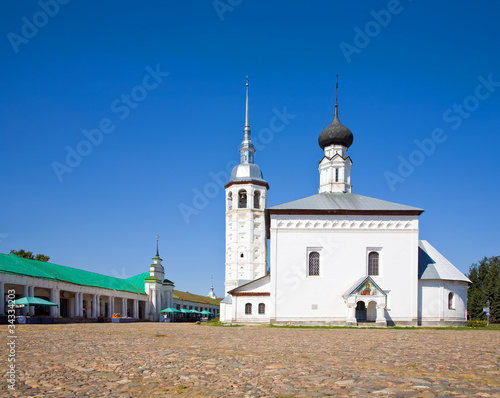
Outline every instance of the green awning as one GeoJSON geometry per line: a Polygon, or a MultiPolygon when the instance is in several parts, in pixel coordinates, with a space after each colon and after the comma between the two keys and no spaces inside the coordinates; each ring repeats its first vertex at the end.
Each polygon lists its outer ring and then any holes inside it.
{"type": "Polygon", "coordinates": [[[160,311],[160,313],[174,313],[181,312],[181,311],[171,307],[165,309],[160,311]]]}
{"type": "Polygon", "coordinates": [[[202,313],[200,314],[207,315],[211,315],[212,313],[210,311],[204,310],[200,312],[202,313]]]}
{"type": "Polygon", "coordinates": [[[29,307],[30,306],[58,306],[57,304],[40,298],[32,297],[24,297],[14,301],[14,305],[24,305],[29,307]]]}

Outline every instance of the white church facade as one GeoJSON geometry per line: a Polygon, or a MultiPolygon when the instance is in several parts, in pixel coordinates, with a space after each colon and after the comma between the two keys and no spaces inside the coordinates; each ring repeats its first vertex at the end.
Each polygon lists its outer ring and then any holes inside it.
{"type": "Polygon", "coordinates": [[[240,164],[235,167],[226,186],[226,274],[225,297],[221,304],[221,321],[229,323],[249,323],[339,325],[353,326],[370,322],[377,326],[394,325],[460,325],[466,323],[467,289],[470,281],[432,246],[419,238],[419,219],[422,209],[363,196],[352,193],[351,178],[352,161],[346,153],[353,142],[353,133],[339,121],[337,102],[333,122],[321,132],[318,142],[324,153],[319,165],[320,183],[318,194],[267,208],[268,183],[263,180],[261,170],[254,162],[254,148],[252,144],[248,119],[248,86],[247,82],[246,119],[243,142],[240,148],[240,164]],[[267,262],[267,238],[269,242],[269,273],[267,262]]]}

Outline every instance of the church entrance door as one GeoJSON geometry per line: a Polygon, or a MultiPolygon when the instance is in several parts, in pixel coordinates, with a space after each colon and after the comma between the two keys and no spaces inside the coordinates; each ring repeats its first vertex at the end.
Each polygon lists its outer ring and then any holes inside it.
{"type": "Polygon", "coordinates": [[[378,304],[374,301],[370,301],[367,308],[367,321],[369,321],[376,322],[377,312],[376,306],[378,304]]]}
{"type": "Polygon", "coordinates": [[[357,321],[366,321],[367,319],[367,313],[365,304],[363,301],[359,301],[357,304],[356,309],[356,317],[357,321]]]}

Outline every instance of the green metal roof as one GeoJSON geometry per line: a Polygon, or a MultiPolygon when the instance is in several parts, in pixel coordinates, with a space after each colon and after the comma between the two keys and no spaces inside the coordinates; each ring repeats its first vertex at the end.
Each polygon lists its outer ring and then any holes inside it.
{"type": "Polygon", "coordinates": [[[148,272],[136,276],[128,279],[122,279],[78,269],[51,263],[22,258],[13,254],[9,255],[0,253],[0,273],[5,273],[29,276],[39,278],[67,282],[79,285],[95,287],[113,290],[144,294],[144,277],[141,284],[141,276],[145,274],[149,276],[148,272]]]}
{"type": "Polygon", "coordinates": [[[187,292],[183,292],[176,290],[175,289],[173,293],[174,299],[204,304],[219,305],[221,304],[218,300],[210,298],[210,297],[198,295],[187,292]]]}
{"type": "Polygon", "coordinates": [[[150,272],[144,272],[142,273],[126,279],[129,283],[136,287],[143,293],[145,293],[145,279],[150,276],[150,272]]]}

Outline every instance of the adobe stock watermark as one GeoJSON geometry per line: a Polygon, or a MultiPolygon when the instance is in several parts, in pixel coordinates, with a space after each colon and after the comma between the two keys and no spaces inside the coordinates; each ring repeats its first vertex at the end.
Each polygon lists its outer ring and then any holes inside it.
{"type": "MultiPolygon", "coordinates": [[[[220,192],[224,192],[225,188],[225,184],[229,181],[231,170],[240,163],[234,160],[230,160],[226,165],[224,169],[217,172],[210,172],[208,175],[210,179],[201,189],[195,187],[192,189],[193,193],[191,204],[181,203],[177,206],[186,224],[191,223],[191,217],[197,215],[210,204],[210,200],[218,196],[220,192]]],[[[288,112],[286,106],[280,111],[275,108],[272,111],[273,115],[270,120],[268,127],[263,128],[251,139],[256,150],[260,151],[264,150],[266,146],[274,140],[274,134],[283,131],[296,116],[288,112]]]]}
{"type": "Polygon", "coordinates": [[[213,0],[212,4],[221,22],[225,20],[224,14],[228,12],[231,12],[244,1],[242,0],[213,0]]]}
{"type": "Polygon", "coordinates": [[[389,0],[385,9],[378,11],[371,10],[370,14],[373,19],[366,23],[363,29],[357,26],[353,28],[355,34],[353,38],[353,45],[344,41],[339,44],[341,50],[348,64],[351,63],[353,54],[360,54],[362,49],[366,48],[371,42],[377,36],[391,23],[393,16],[400,14],[405,9],[399,0],[389,0]]]}
{"type": "Polygon", "coordinates": [[[20,50],[20,45],[22,44],[27,45],[39,32],[39,30],[47,25],[51,18],[56,17],[60,10],[60,6],[68,4],[71,0],[39,0],[37,4],[41,8],[37,11],[29,18],[24,15],[21,19],[22,25],[19,32],[20,34],[13,32],[8,32],[7,37],[16,55],[20,50]]]}
{"type": "MultiPolygon", "coordinates": [[[[422,140],[414,140],[416,147],[406,158],[402,156],[398,156],[399,164],[397,168],[397,173],[389,171],[384,172],[384,176],[391,192],[394,192],[397,184],[405,182],[415,171],[417,167],[421,166],[427,158],[433,155],[436,149],[438,144],[444,143],[448,138],[445,129],[438,127],[433,129],[429,137],[422,140]]],[[[473,94],[464,98],[461,103],[454,103],[452,107],[445,110],[442,116],[444,122],[449,124],[450,130],[456,130],[460,128],[464,120],[468,118],[479,108],[481,101],[487,100],[496,90],[500,85],[500,81],[494,81],[491,73],[486,79],[481,75],[476,78],[480,82],[476,87],[473,94]]]]}
{"type": "Polygon", "coordinates": [[[8,354],[6,360],[8,368],[6,372],[7,384],[9,390],[16,390],[16,379],[17,375],[16,364],[16,347],[17,341],[15,307],[15,290],[10,288],[7,292],[6,303],[6,308],[8,328],[7,340],[8,354]]]}
{"type": "Polygon", "coordinates": [[[121,279],[127,279],[131,277],[132,276],[127,270],[125,267],[121,267],[121,268],[118,272],[118,270],[114,268],[111,272],[111,276],[121,279]]]}
{"type": "MultiPolygon", "coordinates": [[[[69,145],[65,147],[67,153],[64,162],[53,161],[51,166],[59,182],[63,182],[63,175],[71,172],[82,163],[83,159],[91,154],[94,148],[99,146],[102,142],[105,135],[112,133],[116,127],[115,122],[109,117],[104,117],[97,123],[97,127],[89,130],[83,128],[82,133],[85,138],[80,141],[76,145],[75,149],[69,145]]],[[[123,94],[118,98],[114,100],[110,103],[110,110],[119,120],[123,121],[130,115],[131,111],[137,108],[139,104],[147,98],[148,92],[157,88],[170,73],[161,71],[158,63],[154,70],[150,65],[145,68],[147,72],[142,79],[142,83],[133,87],[127,94],[123,94]]]]}

